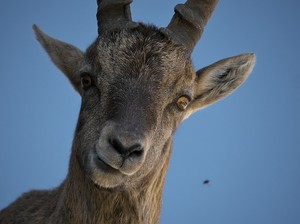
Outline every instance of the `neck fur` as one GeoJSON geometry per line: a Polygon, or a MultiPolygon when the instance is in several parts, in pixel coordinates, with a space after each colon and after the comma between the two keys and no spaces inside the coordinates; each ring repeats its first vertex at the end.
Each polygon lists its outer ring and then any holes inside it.
{"type": "Polygon", "coordinates": [[[63,223],[70,223],[74,224],[79,223],[103,223],[107,224],[124,223],[136,224],[151,223],[159,223],[162,201],[162,195],[166,174],[170,159],[172,140],[170,140],[165,146],[164,151],[167,155],[162,156],[164,159],[159,166],[146,177],[138,187],[122,190],[111,191],[99,188],[88,178],[86,176],[80,168],[74,154],[72,152],[68,177],[59,189],[61,192],[61,196],[58,203],[56,214],[60,212],[59,216],[64,218],[63,223]]]}

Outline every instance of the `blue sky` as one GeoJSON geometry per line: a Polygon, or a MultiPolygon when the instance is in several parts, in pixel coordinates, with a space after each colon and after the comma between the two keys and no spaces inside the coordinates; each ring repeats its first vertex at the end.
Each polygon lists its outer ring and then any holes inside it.
{"type": "MultiPolygon", "coordinates": [[[[161,220],[162,224],[200,223],[213,224],[225,223],[262,224],[300,223],[300,80],[299,67],[300,37],[299,23],[300,19],[300,2],[295,0],[249,1],[226,0],[220,2],[192,56],[196,69],[200,68],[223,58],[247,52],[254,52],[257,57],[257,63],[252,74],[245,84],[229,97],[193,115],[180,127],[175,136],[173,152],[164,193],[163,211],[161,220]],[[206,179],[211,180],[207,186],[201,183],[206,179]]],[[[57,186],[66,176],[72,139],[80,105],[80,98],[57,68],[52,64],[35,39],[31,27],[36,22],[43,30],[51,35],[85,49],[96,38],[97,32],[95,15],[96,11],[96,1],[70,0],[56,0],[50,1],[30,0],[24,1],[2,0],[0,10],[0,53],[1,77],[0,100],[1,104],[0,115],[0,208],[5,207],[23,193],[31,189],[48,189],[57,186]]],[[[184,1],[135,0],[132,5],[133,19],[161,26],[166,26],[173,14],[173,7],[178,3],[184,1]]]]}

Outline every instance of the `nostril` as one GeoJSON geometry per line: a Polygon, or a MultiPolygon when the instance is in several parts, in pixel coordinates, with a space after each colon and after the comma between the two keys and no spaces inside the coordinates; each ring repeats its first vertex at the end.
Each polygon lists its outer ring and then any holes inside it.
{"type": "Polygon", "coordinates": [[[110,138],[109,141],[110,145],[113,146],[114,149],[121,154],[124,154],[126,150],[125,149],[123,145],[118,139],[114,138],[110,138]]]}
{"type": "Polygon", "coordinates": [[[124,158],[126,159],[132,157],[132,158],[136,158],[142,156],[144,151],[142,145],[139,143],[135,143],[129,146],[124,145],[119,139],[115,138],[110,138],[109,140],[109,144],[124,158]]]}
{"type": "Polygon", "coordinates": [[[130,153],[129,153],[128,157],[137,158],[142,156],[143,154],[143,150],[138,150],[140,151],[134,151],[130,153]]]}
{"type": "Polygon", "coordinates": [[[142,156],[144,151],[141,145],[140,144],[136,144],[134,145],[128,149],[128,157],[138,157],[142,156]]]}

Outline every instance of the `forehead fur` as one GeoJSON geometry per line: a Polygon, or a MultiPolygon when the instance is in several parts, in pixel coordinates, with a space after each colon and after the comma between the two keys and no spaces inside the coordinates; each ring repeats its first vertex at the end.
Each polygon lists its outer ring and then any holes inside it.
{"type": "Polygon", "coordinates": [[[133,78],[145,79],[145,81],[167,82],[171,84],[179,81],[180,76],[185,76],[186,73],[194,73],[188,52],[181,46],[175,43],[168,37],[161,32],[157,27],[140,24],[138,27],[133,29],[119,30],[103,34],[97,38],[87,51],[86,55],[87,59],[91,65],[93,73],[100,74],[105,77],[109,76],[110,79],[133,78]]]}

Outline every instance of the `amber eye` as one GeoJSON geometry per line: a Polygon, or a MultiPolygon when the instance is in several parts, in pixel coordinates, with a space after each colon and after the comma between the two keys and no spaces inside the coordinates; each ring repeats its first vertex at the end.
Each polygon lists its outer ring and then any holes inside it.
{"type": "Polygon", "coordinates": [[[84,73],[83,75],[82,73],[81,80],[81,86],[84,90],[85,89],[89,88],[92,84],[92,80],[90,76],[89,75],[89,74],[84,73]]]}
{"type": "Polygon", "coordinates": [[[183,111],[186,109],[190,101],[190,100],[189,98],[185,96],[180,96],[182,97],[179,97],[176,103],[178,108],[183,111]]]}

